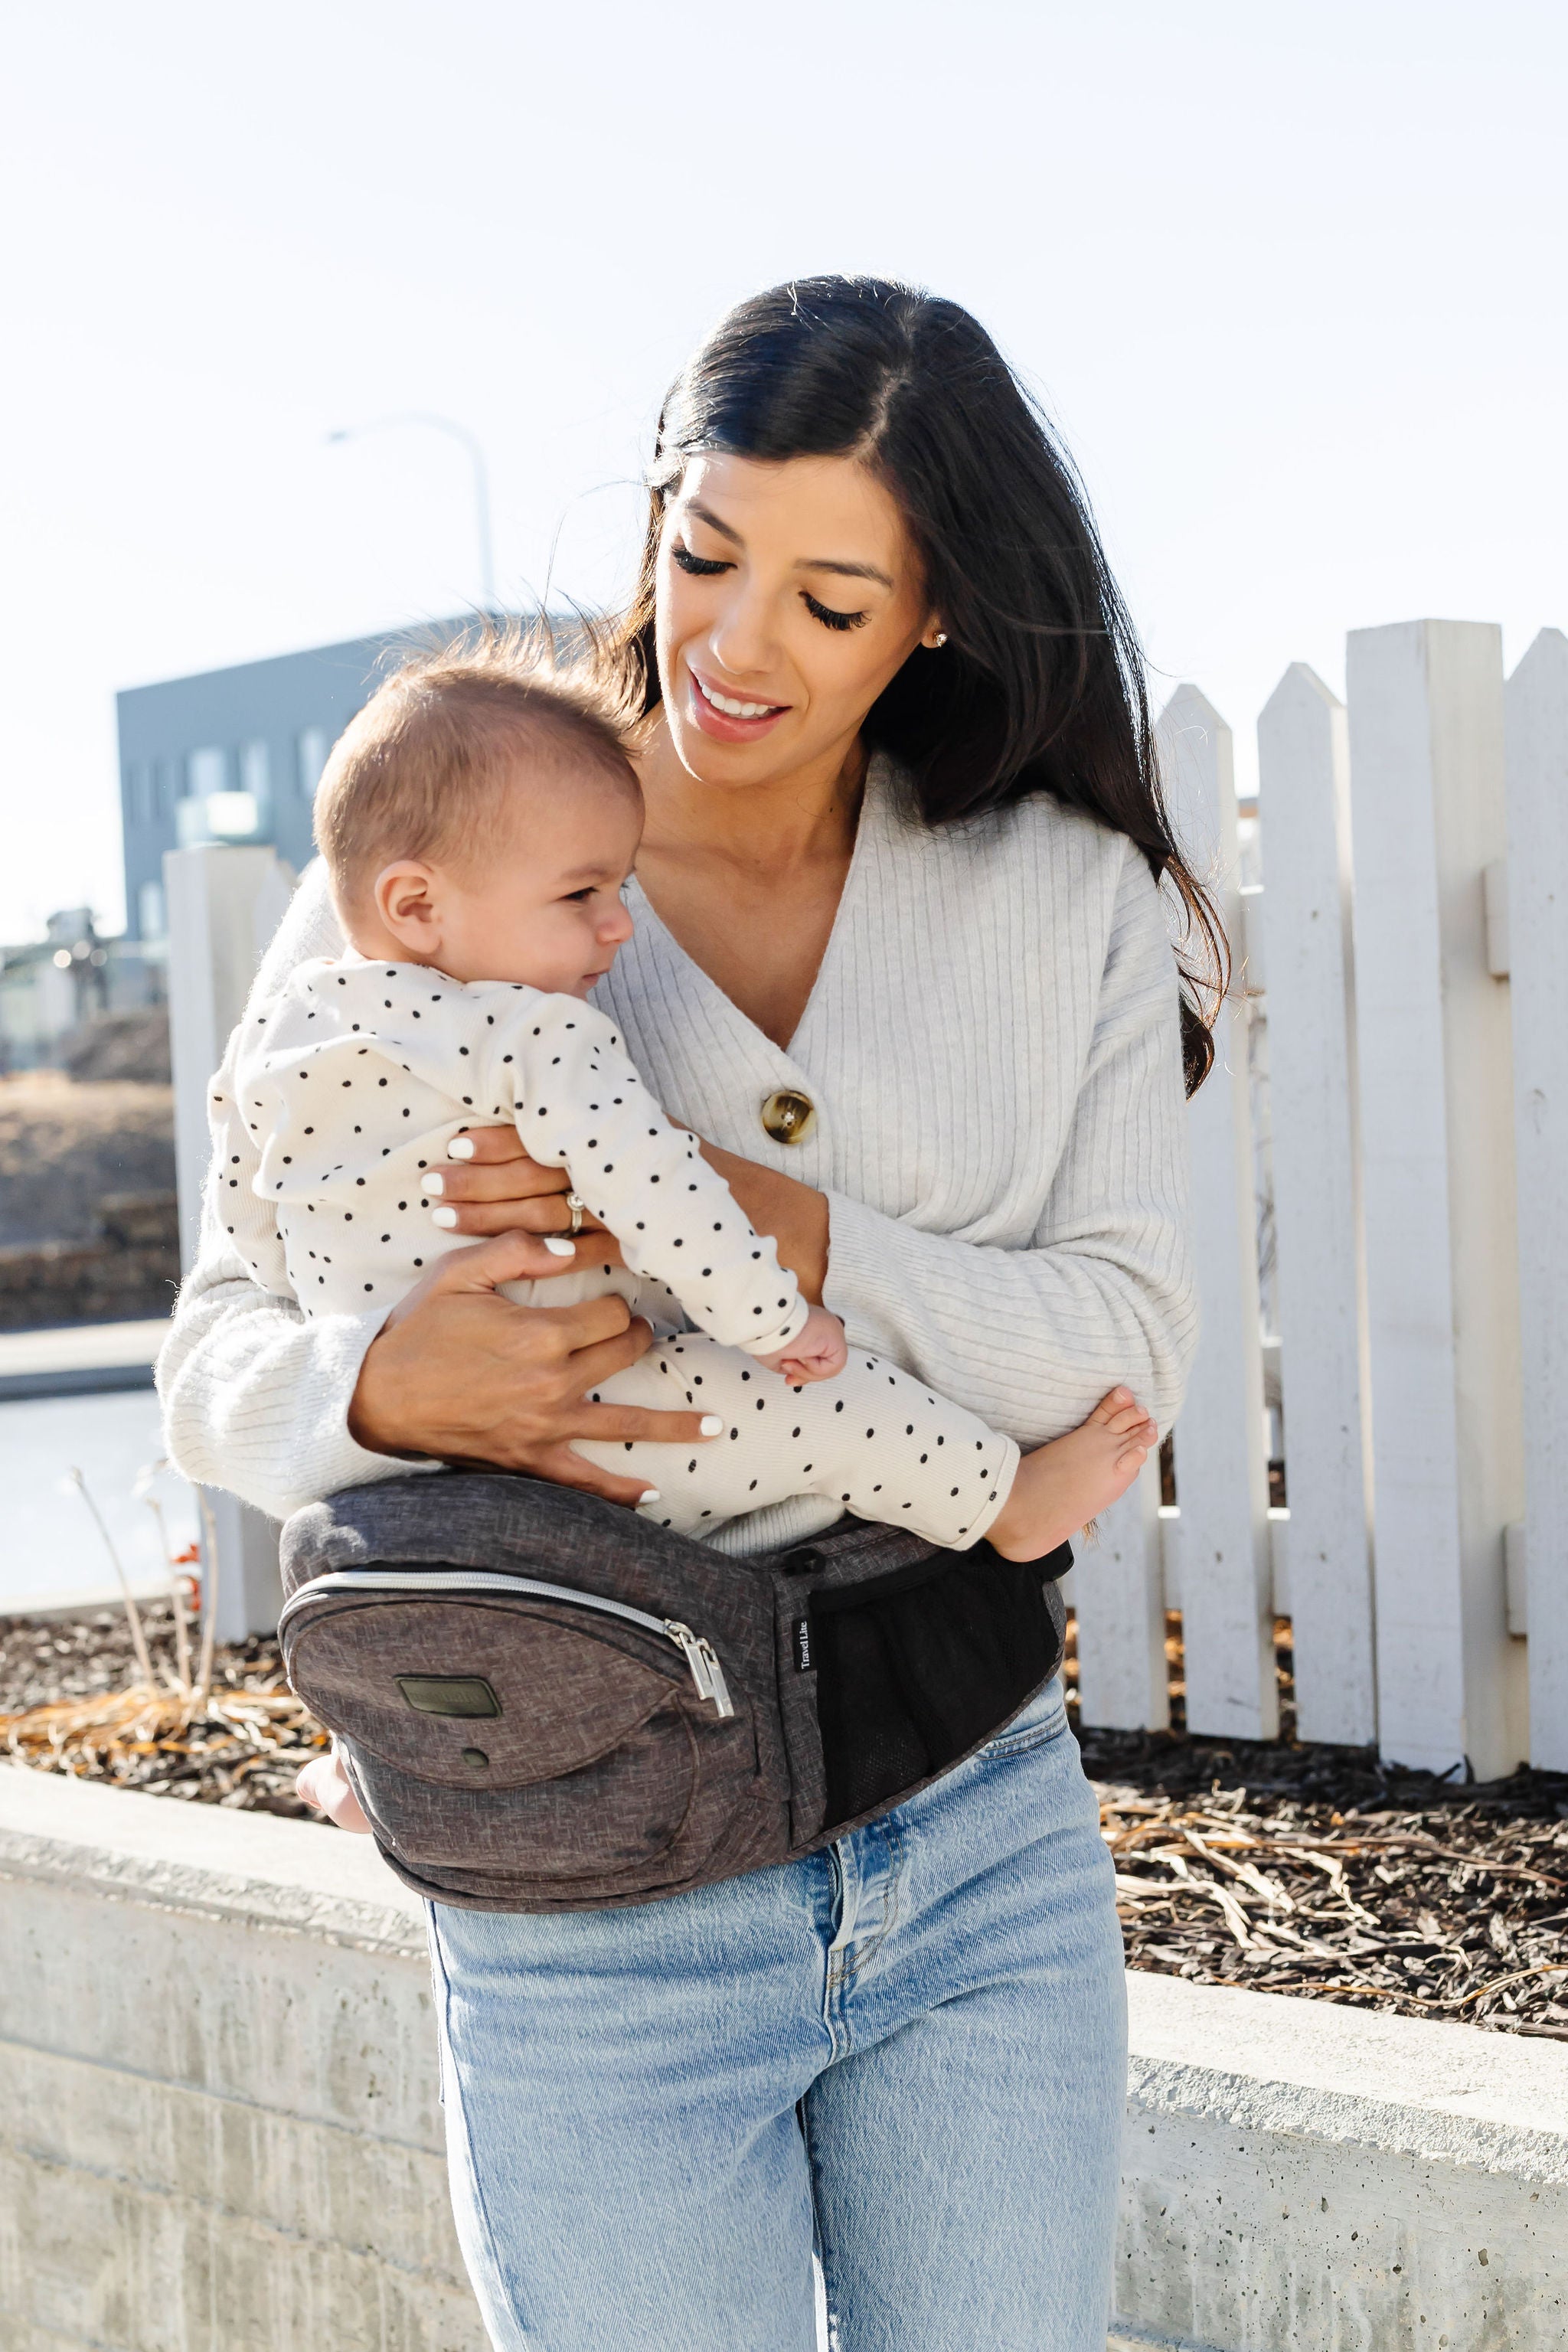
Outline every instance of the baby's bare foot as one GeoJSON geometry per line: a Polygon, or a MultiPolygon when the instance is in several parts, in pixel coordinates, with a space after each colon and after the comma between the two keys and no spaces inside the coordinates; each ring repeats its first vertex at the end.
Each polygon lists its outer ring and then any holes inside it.
{"type": "Polygon", "coordinates": [[[1023,1457],[1007,1499],[987,1533],[989,1542],[1003,1557],[1022,1560],[1040,1558],[1071,1537],[1128,1489],[1157,1439],[1157,1428],[1126,1389],[1110,1391],[1081,1427],[1023,1457]]]}

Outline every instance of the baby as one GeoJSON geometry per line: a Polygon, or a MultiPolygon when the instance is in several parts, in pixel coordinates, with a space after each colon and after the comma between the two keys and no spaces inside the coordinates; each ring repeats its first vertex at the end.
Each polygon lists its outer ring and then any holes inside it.
{"type": "Polygon", "coordinates": [[[1131,1483],[1156,1433],[1125,1390],[1113,1391],[1082,1427],[1029,1454],[893,1364],[848,1348],[838,1318],[808,1300],[688,1134],[653,1102],[608,1018],[587,1001],[632,930],[621,897],[644,826],[641,793],[615,726],[585,688],[496,647],[414,660],[377,692],[336,744],[318,793],[316,831],[350,950],[340,959],[300,965],[251,1023],[211,1104],[220,1218],[262,1284],[295,1295],[306,1316],[390,1308],[458,1238],[438,1197],[449,1142],[468,1128],[513,1122],[534,1160],[567,1171],[574,1233],[586,1214],[616,1238],[623,1264],[580,1267],[547,1282],[507,1286],[510,1297],[554,1305],[616,1289],[655,1328],[653,1347],[592,1392],[596,1402],[702,1409],[721,1441],[688,1448],[576,1441],[586,1459],[647,1483],[638,1510],[686,1536],[710,1534],[734,1517],[808,1492],[948,1548],[988,1542],[1012,1559],[1046,1555],[1131,1483]],[[260,1153],[250,1182],[228,1171],[260,1153]]]}

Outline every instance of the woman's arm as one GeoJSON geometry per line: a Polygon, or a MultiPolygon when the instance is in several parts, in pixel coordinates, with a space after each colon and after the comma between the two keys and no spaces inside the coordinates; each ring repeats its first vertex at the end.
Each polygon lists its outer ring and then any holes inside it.
{"type": "Polygon", "coordinates": [[[823,1305],[830,1253],[829,1196],[784,1173],[703,1140],[702,1156],[727,1182],[755,1229],[773,1238],[780,1263],[793,1271],[804,1297],[814,1306],[823,1305]]]}
{"type": "Polygon", "coordinates": [[[279,1519],[317,1496],[389,1475],[389,1455],[418,1467],[438,1459],[522,1471],[630,1504],[639,1500],[647,1482],[607,1475],[571,1450],[572,1438],[704,1444],[699,1413],[654,1412],[582,1402],[588,1391],[642,1355],[652,1333],[614,1296],[556,1309],[517,1306],[499,1295],[497,1285],[572,1270],[532,1235],[513,1234],[448,1255],[392,1313],[304,1318],[291,1298],[262,1290],[237,1259],[208,1250],[188,1281],[157,1369],[170,1457],[192,1481],[226,1487],[279,1519]]]}
{"type": "Polygon", "coordinates": [[[1163,908],[1147,868],[1130,844],[1121,881],[1093,1033],[1069,1132],[1032,1247],[1007,1249],[921,1231],[837,1193],[828,1197],[832,1237],[824,1302],[843,1317],[852,1341],[885,1353],[1029,1446],[1077,1426],[1110,1386],[1126,1384],[1164,1431],[1175,1417],[1197,1334],[1197,1304],[1187,1235],[1188,1156],[1175,972],[1163,908]]]}
{"type": "Polygon", "coordinates": [[[384,1455],[363,1449],[348,1433],[348,1410],[364,1358],[382,1318],[329,1317],[307,1323],[292,1299],[260,1288],[237,1254],[219,1238],[206,1244],[181,1291],[173,1327],[159,1357],[157,1372],[169,1458],[193,1482],[230,1489],[270,1516],[282,1518],[305,1500],[388,1475],[384,1455]]]}

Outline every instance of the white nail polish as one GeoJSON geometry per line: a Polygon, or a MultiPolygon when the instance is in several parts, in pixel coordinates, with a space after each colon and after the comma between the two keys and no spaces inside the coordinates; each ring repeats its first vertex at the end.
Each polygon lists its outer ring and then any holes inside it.
{"type": "Polygon", "coordinates": [[[441,1195],[445,1189],[444,1178],[438,1171],[424,1174],[420,1181],[422,1192],[430,1195],[441,1195]]]}
{"type": "Polygon", "coordinates": [[[659,1490],[650,1487],[645,1491],[640,1499],[640,1505],[657,1504],[662,1497],[659,1490]]]}
{"type": "Polygon", "coordinates": [[[458,1213],[457,1210],[448,1206],[441,1206],[432,1211],[432,1223],[446,1229],[456,1228],[458,1213]]]}
{"type": "Polygon", "coordinates": [[[725,1425],[721,1417],[714,1414],[707,1414],[702,1417],[700,1425],[701,1435],[710,1437],[721,1434],[725,1425]]]}
{"type": "Polygon", "coordinates": [[[549,1253],[557,1256],[570,1259],[575,1257],[576,1253],[573,1241],[562,1235],[549,1235],[544,1237],[544,1246],[549,1253]]]}
{"type": "Polygon", "coordinates": [[[467,1136],[458,1136],[450,1140],[447,1148],[447,1154],[449,1159],[462,1160],[474,1159],[475,1148],[472,1139],[467,1136]]]}

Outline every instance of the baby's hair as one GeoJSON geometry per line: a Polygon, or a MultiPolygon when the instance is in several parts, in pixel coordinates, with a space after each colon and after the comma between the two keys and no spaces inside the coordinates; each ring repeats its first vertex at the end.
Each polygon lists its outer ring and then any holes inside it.
{"type": "Polygon", "coordinates": [[[486,620],[454,640],[407,654],[336,740],[323,772],[314,806],[314,830],[341,910],[358,911],[375,876],[400,857],[438,862],[482,853],[494,839],[485,821],[496,814],[520,755],[550,773],[585,768],[636,792],[615,691],[604,684],[592,631],[582,628],[581,657],[563,667],[548,630],[486,620]]]}

